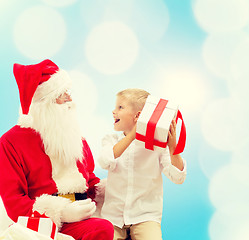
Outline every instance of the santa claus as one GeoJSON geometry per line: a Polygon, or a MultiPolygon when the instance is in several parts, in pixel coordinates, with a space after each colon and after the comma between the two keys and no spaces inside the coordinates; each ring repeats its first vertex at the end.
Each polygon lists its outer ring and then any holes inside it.
{"type": "Polygon", "coordinates": [[[61,232],[81,240],[85,239],[106,240],[113,239],[113,225],[106,220],[92,217],[96,209],[96,202],[101,186],[100,179],[94,175],[94,160],[90,149],[86,141],[81,135],[75,112],[75,106],[68,91],[71,87],[71,81],[67,73],[50,60],[45,60],[38,64],[30,65],[14,64],[14,75],[18,86],[22,111],[17,125],[12,128],[0,138],[0,194],[9,217],[16,222],[19,216],[29,216],[35,211],[48,216],[57,225],[61,232]]]}

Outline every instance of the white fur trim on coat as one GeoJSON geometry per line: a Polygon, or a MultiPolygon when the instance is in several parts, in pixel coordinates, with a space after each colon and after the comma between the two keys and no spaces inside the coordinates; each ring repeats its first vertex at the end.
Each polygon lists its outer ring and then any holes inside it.
{"type": "Polygon", "coordinates": [[[39,197],[37,197],[35,202],[33,206],[33,211],[36,211],[40,213],[40,214],[44,214],[48,217],[57,225],[58,229],[60,229],[61,228],[63,223],[61,221],[62,214],[61,216],[62,209],[64,209],[67,205],[71,203],[71,202],[69,199],[61,197],[48,195],[46,194],[44,194],[39,197]]]}
{"type": "Polygon", "coordinates": [[[76,161],[71,161],[73,162],[69,165],[65,165],[61,163],[58,159],[53,159],[49,158],[51,159],[52,169],[52,177],[56,184],[58,191],[58,193],[62,194],[75,193],[82,193],[86,192],[88,188],[86,182],[86,180],[81,173],[80,173],[76,164],[76,161]]]}

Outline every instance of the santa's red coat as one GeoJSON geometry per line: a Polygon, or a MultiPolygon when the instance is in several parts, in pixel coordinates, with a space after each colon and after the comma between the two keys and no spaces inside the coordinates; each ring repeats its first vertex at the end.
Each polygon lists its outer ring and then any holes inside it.
{"type": "MultiPolygon", "coordinates": [[[[45,194],[51,195],[58,192],[57,186],[52,176],[52,167],[50,159],[44,150],[43,143],[39,134],[34,130],[30,128],[21,128],[20,126],[16,125],[0,138],[0,193],[8,215],[13,221],[17,221],[18,216],[30,216],[32,212],[34,203],[36,202],[36,198],[44,195],[45,194]]],[[[83,148],[84,156],[82,160],[77,162],[78,171],[81,173],[84,179],[89,196],[93,198],[94,190],[94,185],[99,182],[99,178],[97,178],[93,172],[94,170],[94,161],[89,147],[86,141],[83,139],[83,148]]]]}

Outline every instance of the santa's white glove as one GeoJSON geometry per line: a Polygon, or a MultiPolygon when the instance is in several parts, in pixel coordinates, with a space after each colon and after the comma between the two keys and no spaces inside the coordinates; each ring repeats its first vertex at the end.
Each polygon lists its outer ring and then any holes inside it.
{"type": "Polygon", "coordinates": [[[81,200],[69,203],[66,206],[61,212],[61,221],[70,223],[71,222],[77,222],[86,219],[90,218],[92,216],[96,209],[96,204],[91,199],[87,199],[85,200],[81,200]]]}

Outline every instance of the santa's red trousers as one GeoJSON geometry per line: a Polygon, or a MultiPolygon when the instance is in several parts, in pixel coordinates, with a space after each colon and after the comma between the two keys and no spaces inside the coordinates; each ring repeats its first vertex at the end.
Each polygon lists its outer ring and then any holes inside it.
{"type": "Polygon", "coordinates": [[[71,236],[77,240],[113,240],[114,235],[114,231],[113,226],[110,222],[104,219],[96,218],[92,218],[78,222],[72,223],[64,223],[60,231],[61,233],[66,234],[71,236]]]}

